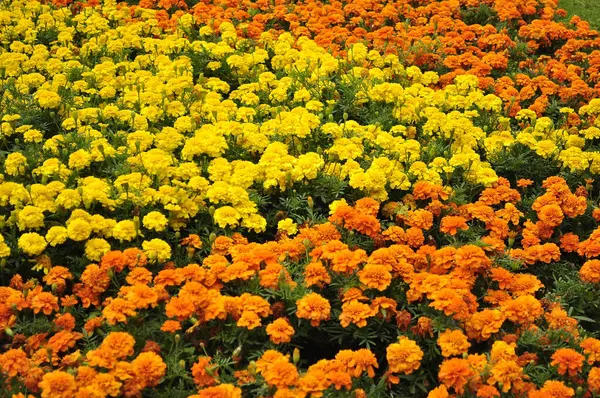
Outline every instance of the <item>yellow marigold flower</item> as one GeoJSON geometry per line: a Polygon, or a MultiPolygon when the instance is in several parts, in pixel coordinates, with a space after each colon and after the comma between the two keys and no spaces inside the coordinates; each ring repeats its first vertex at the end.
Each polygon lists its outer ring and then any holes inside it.
{"type": "Polygon", "coordinates": [[[46,234],[45,238],[48,243],[53,247],[61,244],[65,242],[68,237],[68,233],[66,228],[62,226],[55,226],[50,228],[46,234]]]}
{"type": "Polygon", "coordinates": [[[11,251],[7,244],[5,242],[4,238],[0,233],[0,258],[8,257],[10,255],[11,251]]]}
{"type": "Polygon", "coordinates": [[[76,219],[70,221],[67,226],[67,232],[68,236],[71,240],[78,241],[83,241],[89,238],[92,231],[91,225],[87,221],[83,219],[76,219]]]}
{"type": "Polygon", "coordinates": [[[168,260],[171,256],[171,248],[168,243],[160,239],[153,239],[149,241],[143,241],[142,244],[143,252],[148,258],[151,262],[164,262],[168,260]]]}
{"type": "Polygon", "coordinates": [[[165,230],[168,223],[168,219],[161,213],[157,211],[153,211],[145,215],[143,219],[143,224],[147,229],[151,229],[157,232],[161,232],[165,230]]]}
{"type": "Polygon", "coordinates": [[[93,261],[100,261],[103,255],[111,250],[110,244],[105,240],[101,238],[95,238],[87,241],[85,245],[85,256],[89,259],[93,261]]]}
{"type": "Polygon", "coordinates": [[[45,90],[41,89],[36,92],[35,96],[41,108],[49,109],[53,109],[58,108],[61,102],[61,97],[57,93],[53,91],[45,90]]]}
{"type": "Polygon", "coordinates": [[[287,219],[280,220],[278,223],[278,231],[283,232],[290,236],[295,234],[298,232],[297,225],[291,218],[285,218],[287,219]]]}
{"type": "Polygon", "coordinates": [[[47,243],[45,239],[40,235],[36,233],[25,233],[20,236],[18,242],[18,246],[22,251],[31,256],[37,256],[41,254],[47,247],[47,243]]]}
{"type": "Polygon", "coordinates": [[[130,241],[134,239],[138,234],[135,224],[132,220],[124,220],[117,222],[112,229],[112,236],[116,239],[123,241],[130,241]]]}
{"type": "Polygon", "coordinates": [[[44,217],[43,210],[37,207],[28,205],[18,212],[17,219],[18,226],[20,230],[32,229],[36,229],[40,228],[44,226],[44,217]]]}
{"type": "Polygon", "coordinates": [[[4,169],[7,174],[12,176],[23,175],[25,172],[25,168],[27,165],[27,159],[24,155],[19,152],[14,152],[9,154],[5,160],[4,169]]]}

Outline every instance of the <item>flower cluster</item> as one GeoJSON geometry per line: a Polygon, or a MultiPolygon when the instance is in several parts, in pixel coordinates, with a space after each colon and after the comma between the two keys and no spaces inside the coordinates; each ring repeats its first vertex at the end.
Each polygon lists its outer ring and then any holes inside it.
{"type": "Polygon", "coordinates": [[[600,329],[597,325],[600,276],[600,184],[600,121],[598,33],[576,17],[567,22],[555,0],[329,1],[212,1],[142,0],[136,6],[109,0],[86,2],[21,0],[0,5],[0,386],[7,396],[52,398],[137,396],[210,397],[386,397],[390,396],[567,397],[600,395],[600,329]]]}

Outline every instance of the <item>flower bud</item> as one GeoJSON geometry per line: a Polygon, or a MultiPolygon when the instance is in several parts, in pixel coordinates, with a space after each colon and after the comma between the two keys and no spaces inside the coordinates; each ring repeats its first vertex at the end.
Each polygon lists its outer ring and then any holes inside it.
{"type": "Polygon", "coordinates": [[[293,361],[294,365],[297,365],[300,359],[300,350],[296,347],[293,352],[293,361]]]}

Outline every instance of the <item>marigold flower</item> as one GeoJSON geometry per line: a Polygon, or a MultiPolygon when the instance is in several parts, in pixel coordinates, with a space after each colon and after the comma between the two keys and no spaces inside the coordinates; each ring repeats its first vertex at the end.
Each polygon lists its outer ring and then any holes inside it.
{"type": "Polygon", "coordinates": [[[466,359],[458,358],[451,358],[443,361],[439,368],[438,377],[441,382],[448,388],[453,388],[457,393],[462,394],[465,386],[474,375],[469,363],[466,359]]]}
{"type": "Polygon", "coordinates": [[[441,349],[443,357],[448,357],[456,355],[461,355],[466,352],[471,345],[468,341],[466,335],[460,330],[454,330],[446,329],[438,338],[437,342],[441,349]]]}
{"type": "Polygon", "coordinates": [[[529,396],[533,398],[553,397],[562,398],[570,398],[575,396],[575,390],[566,386],[562,381],[547,380],[539,391],[531,393],[529,396]]]}
{"type": "Polygon", "coordinates": [[[294,334],[294,328],[290,324],[288,320],[284,318],[279,318],[266,326],[266,331],[269,336],[271,341],[276,344],[287,343],[291,341],[291,338],[294,334]]]}
{"type": "Polygon", "coordinates": [[[157,385],[164,375],[167,367],[160,356],[153,352],[141,352],[131,363],[132,370],[136,380],[138,380],[145,387],[153,387],[157,385]]]}
{"type": "Polygon", "coordinates": [[[441,219],[440,231],[449,234],[453,236],[457,233],[459,229],[462,230],[468,230],[469,227],[466,223],[467,220],[463,217],[459,216],[446,216],[441,219]]]}
{"type": "Polygon", "coordinates": [[[402,335],[399,339],[398,343],[394,343],[388,346],[386,350],[386,358],[388,362],[390,371],[394,373],[398,373],[409,374],[418,369],[421,365],[421,360],[423,357],[423,352],[416,342],[402,335]]]}
{"type": "Polygon", "coordinates": [[[41,396],[44,398],[72,398],[75,394],[77,386],[75,379],[71,374],[61,371],[52,371],[44,375],[39,385],[42,391],[41,396]]]}
{"type": "Polygon", "coordinates": [[[559,374],[563,375],[567,373],[571,376],[575,376],[581,371],[585,358],[583,355],[570,348],[561,348],[556,350],[552,356],[552,360],[551,365],[556,366],[559,374]]]}
{"type": "Polygon", "coordinates": [[[501,304],[502,311],[507,318],[511,321],[518,324],[528,324],[532,323],[543,314],[543,309],[541,303],[531,295],[524,295],[512,300],[508,300],[502,303],[501,304]]]}
{"type": "Polygon", "coordinates": [[[600,260],[589,260],[584,263],[579,272],[579,275],[582,281],[590,283],[600,283],[600,260]]]}
{"type": "Polygon", "coordinates": [[[590,389],[593,393],[597,393],[600,392],[600,367],[593,367],[590,371],[588,375],[587,383],[590,389]]]}
{"type": "Polygon", "coordinates": [[[375,310],[371,308],[368,304],[364,304],[357,300],[351,300],[342,304],[342,312],[339,317],[342,327],[348,327],[350,323],[353,323],[360,328],[361,328],[367,325],[367,319],[375,315],[376,314],[375,310]]]}
{"type": "Polygon", "coordinates": [[[490,377],[488,380],[488,384],[498,384],[503,393],[507,393],[513,385],[516,385],[522,382],[524,377],[523,370],[515,361],[507,360],[501,360],[494,364],[490,372],[490,377]]]}
{"type": "Polygon", "coordinates": [[[315,293],[310,293],[296,302],[297,308],[296,317],[304,319],[309,319],[313,327],[319,326],[320,322],[324,320],[328,320],[330,316],[331,307],[329,302],[319,294],[315,293]]]}
{"type": "Polygon", "coordinates": [[[191,371],[195,384],[200,387],[204,387],[213,385],[218,382],[218,371],[215,367],[210,364],[212,357],[203,356],[198,358],[198,360],[194,364],[191,369],[191,371]]]}
{"type": "Polygon", "coordinates": [[[390,284],[392,280],[392,275],[389,270],[385,265],[369,263],[365,265],[363,269],[358,272],[360,282],[367,286],[369,288],[376,289],[382,291],[386,289],[390,284]]]}
{"type": "Polygon", "coordinates": [[[10,378],[19,375],[24,376],[30,367],[30,362],[28,357],[26,353],[21,349],[11,349],[0,355],[0,370],[10,378]]]}

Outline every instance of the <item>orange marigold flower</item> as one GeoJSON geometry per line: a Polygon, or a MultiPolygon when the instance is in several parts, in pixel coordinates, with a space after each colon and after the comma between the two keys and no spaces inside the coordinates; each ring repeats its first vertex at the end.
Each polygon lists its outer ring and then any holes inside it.
{"type": "Polygon", "coordinates": [[[579,243],[580,240],[578,236],[573,233],[569,232],[561,236],[560,241],[560,248],[564,251],[568,253],[574,252],[577,251],[579,243]]]}
{"type": "Polygon", "coordinates": [[[57,314],[55,319],[53,323],[60,329],[69,330],[69,331],[74,329],[75,327],[76,320],[75,320],[74,316],[69,313],[65,313],[59,315],[57,314]]]}
{"type": "Polygon", "coordinates": [[[595,221],[600,222],[600,209],[597,208],[592,211],[592,217],[593,217],[595,221]]]}
{"type": "Polygon", "coordinates": [[[147,256],[143,252],[143,251],[137,248],[128,248],[123,251],[122,255],[125,261],[125,264],[131,269],[138,267],[142,267],[146,265],[148,260],[147,261],[147,256]]]}
{"type": "Polygon", "coordinates": [[[269,336],[271,341],[276,344],[287,343],[291,341],[291,338],[295,333],[294,329],[286,318],[279,318],[266,326],[266,331],[269,336]]]}
{"type": "Polygon", "coordinates": [[[574,336],[578,336],[578,329],[577,331],[578,324],[577,320],[568,316],[567,312],[559,306],[555,306],[550,312],[546,312],[545,317],[550,329],[562,329],[569,332],[574,336]]]}
{"type": "Polygon", "coordinates": [[[188,398],[242,398],[242,390],[234,385],[228,384],[219,384],[221,385],[206,388],[198,391],[198,394],[189,396],[188,398]]]}
{"type": "Polygon", "coordinates": [[[374,368],[379,368],[378,364],[377,359],[372,351],[368,349],[359,349],[353,353],[353,362],[354,368],[352,371],[352,375],[355,377],[360,377],[363,372],[366,371],[368,376],[372,379],[375,375],[375,371],[374,368]]]}
{"type": "Polygon", "coordinates": [[[125,298],[135,306],[135,309],[144,309],[152,307],[153,308],[157,305],[159,296],[154,290],[154,289],[146,285],[142,284],[138,284],[130,287],[127,289],[127,293],[125,294],[125,298]]]}
{"type": "Polygon", "coordinates": [[[42,398],[74,398],[77,387],[74,376],[66,372],[60,371],[53,371],[46,374],[42,377],[42,381],[38,384],[41,389],[42,393],[41,394],[42,398]]]}
{"type": "Polygon", "coordinates": [[[455,259],[457,266],[471,271],[472,273],[476,273],[488,269],[491,263],[489,259],[486,255],[482,248],[474,245],[466,245],[461,247],[457,250],[455,255],[455,259]]]}
{"type": "Polygon", "coordinates": [[[368,304],[364,304],[357,300],[352,300],[346,302],[342,304],[342,312],[339,317],[342,327],[348,327],[350,323],[354,323],[360,328],[361,328],[367,325],[367,319],[377,314],[376,313],[375,310],[371,308],[368,304]]]}
{"type": "Polygon", "coordinates": [[[579,272],[580,279],[585,282],[592,283],[600,283],[600,260],[589,260],[584,263],[579,272]]]}
{"type": "Polygon", "coordinates": [[[267,383],[278,388],[283,388],[293,386],[298,383],[298,372],[295,366],[291,363],[290,363],[286,357],[281,357],[273,362],[265,369],[261,373],[267,383]]]}
{"type": "Polygon", "coordinates": [[[591,337],[585,339],[580,343],[580,347],[581,347],[588,358],[587,359],[588,364],[592,365],[596,362],[600,360],[600,340],[591,337]]]}
{"type": "Polygon", "coordinates": [[[568,348],[562,348],[555,351],[555,353],[551,356],[552,360],[551,365],[556,366],[559,374],[563,375],[567,373],[571,376],[575,376],[581,371],[585,358],[583,355],[572,349],[568,348]]]}
{"type": "Polygon", "coordinates": [[[42,312],[46,315],[50,315],[54,311],[58,311],[59,308],[58,303],[58,298],[50,293],[46,292],[41,292],[34,295],[31,301],[31,307],[35,314],[42,312]]]}
{"type": "Polygon", "coordinates": [[[535,182],[529,179],[520,179],[518,180],[517,181],[517,186],[522,188],[527,187],[533,184],[535,182]]]}
{"type": "Polygon", "coordinates": [[[450,396],[447,389],[445,385],[441,385],[433,389],[428,393],[427,398],[446,398],[450,397],[450,396]]]}
{"type": "Polygon", "coordinates": [[[165,374],[166,369],[166,365],[160,356],[153,352],[142,352],[131,362],[132,372],[135,376],[135,379],[139,381],[144,387],[153,387],[157,385],[165,374]]]}
{"type": "Polygon", "coordinates": [[[542,207],[538,212],[538,216],[539,220],[543,222],[547,225],[551,227],[555,227],[561,224],[564,218],[564,214],[561,208],[558,204],[549,204],[542,207]]]}
{"type": "Polygon", "coordinates": [[[518,324],[531,324],[544,313],[541,303],[533,295],[524,295],[512,300],[508,300],[501,303],[501,308],[506,317],[511,321],[518,324]]]}
{"type": "Polygon", "coordinates": [[[425,230],[429,230],[433,225],[433,214],[427,210],[421,209],[409,212],[408,216],[405,219],[405,223],[411,227],[414,227],[425,230]]]}
{"type": "Polygon", "coordinates": [[[476,397],[481,398],[495,398],[500,397],[500,393],[495,387],[488,385],[484,385],[479,387],[478,386],[476,397]]]}
{"type": "Polygon", "coordinates": [[[214,254],[218,254],[225,255],[229,249],[234,243],[232,239],[226,236],[218,236],[214,241],[211,248],[211,253],[214,254]]]}
{"type": "Polygon", "coordinates": [[[575,393],[574,389],[566,386],[563,382],[559,381],[551,380],[547,380],[544,384],[542,388],[537,392],[529,395],[529,397],[534,398],[544,398],[548,397],[557,398],[569,398],[574,397],[575,393]]]}
{"type": "Polygon", "coordinates": [[[296,301],[297,308],[296,317],[304,319],[309,319],[313,327],[319,326],[320,322],[325,320],[329,320],[331,308],[329,301],[316,293],[311,293],[296,301]]]}
{"type": "Polygon", "coordinates": [[[423,352],[416,342],[404,336],[400,336],[398,342],[399,343],[394,343],[388,346],[386,350],[386,358],[388,362],[390,372],[397,373],[410,374],[421,366],[421,361],[423,357],[423,352]]]}
{"type": "Polygon", "coordinates": [[[134,304],[124,299],[120,298],[114,298],[105,306],[102,312],[103,317],[110,325],[114,325],[120,322],[127,323],[127,317],[131,317],[136,315],[135,306],[134,304]]]}
{"type": "Polygon", "coordinates": [[[446,387],[454,389],[457,393],[462,394],[465,386],[474,375],[474,373],[469,363],[466,359],[458,358],[451,358],[453,359],[444,360],[440,366],[438,374],[439,379],[446,387]]]}
{"type": "Polygon", "coordinates": [[[218,379],[218,370],[215,366],[210,364],[212,358],[207,356],[201,356],[192,367],[191,371],[195,384],[200,387],[204,387],[213,385],[217,383],[218,379]]]}
{"type": "Polygon", "coordinates": [[[493,343],[490,353],[490,362],[495,363],[505,360],[516,361],[517,357],[515,350],[516,344],[514,343],[507,343],[506,341],[498,340],[493,343]]]}
{"type": "Polygon", "coordinates": [[[21,349],[11,349],[0,355],[0,368],[3,374],[7,374],[9,378],[14,377],[18,375],[24,376],[28,371],[30,367],[30,363],[26,353],[21,349]]]}
{"type": "Polygon", "coordinates": [[[190,234],[188,237],[181,239],[180,243],[182,246],[186,246],[191,247],[196,249],[200,249],[202,246],[202,242],[198,234],[190,234]]]}
{"type": "Polygon", "coordinates": [[[173,320],[168,320],[163,323],[163,324],[160,329],[162,331],[169,333],[174,333],[182,329],[181,323],[179,321],[173,320]]]}
{"type": "Polygon", "coordinates": [[[114,251],[110,251],[104,254],[101,259],[101,269],[113,269],[115,273],[121,272],[124,268],[126,264],[126,259],[121,251],[117,250],[114,251]]]}
{"type": "Polygon", "coordinates": [[[468,230],[468,226],[466,222],[467,221],[464,217],[458,216],[446,216],[441,219],[440,231],[449,234],[453,236],[457,233],[459,229],[462,230],[468,230]]]}
{"type": "Polygon", "coordinates": [[[305,285],[308,287],[315,285],[321,288],[326,284],[328,284],[331,282],[331,278],[327,270],[323,264],[319,261],[315,262],[312,262],[307,265],[304,271],[304,277],[305,285]]]}
{"type": "Polygon", "coordinates": [[[398,226],[392,226],[382,233],[382,234],[386,240],[389,240],[397,244],[400,244],[406,241],[406,234],[403,228],[402,228],[398,226]]]}
{"type": "Polygon", "coordinates": [[[364,198],[357,200],[354,206],[355,210],[362,214],[366,214],[371,216],[376,217],[379,210],[380,204],[376,200],[366,197],[368,198],[364,198]]]}
{"type": "Polygon", "coordinates": [[[373,216],[365,214],[360,214],[353,218],[347,222],[347,227],[350,229],[354,229],[362,234],[366,235],[373,238],[379,234],[381,230],[381,226],[378,219],[373,216]]]}
{"type": "Polygon", "coordinates": [[[593,393],[599,393],[600,391],[600,367],[593,367],[590,371],[588,375],[587,383],[590,389],[593,393]]]}
{"type": "Polygon", "coordinates": [[[414,227],[412,227],[406,230],[406,241],[409,246],[413,248],[417,248],[424,244],[425,238],[421,229],[414,227]]]}
{"type": "Polygon", "coordinates": [[[494,384],[498,383],[503,393],[507,393],[513,385],[521,383],[524,377],[523,370],[515,361],[509,360],[501,360],[492,367],[488,381],[489,384],[494,384]]]}
{"type": "Polygon", "coordinates": [[[369,288],[376,289],[382,291],[386,289],[390,284],[392,280],[392,274],[388,271],[390,271],[387,266],[380,264],[367,263],[364,267],[358,274],[360,282],[367,286],[369,288]]]}
{"type": "Polygon", "coordinates": [[[131,285],[142,284],[146,285],[151,282],[153,277],[151,272],[145,268],[141,267],[137,267],[130,271],[126,278],[126,282],[131,285]]]}
{"type": "Polygon", "coordinates": [[[180,297],[176,296],[170,299],[165,308],[167,317],[171,317],[176,318],[180,321],[187,319],[192,316],[195,312],[196,308],[191,297],[187,296],[180,297]]]}
{"type": "Polygon", "coordinates": [[[438,338],[437,343],[440,347],[444,357],[448,357],[456,355],[461,355],[466,352],[471,345],[468,341],[466,335],[460,330],[454,330],[446,329],[438,338]]]}

